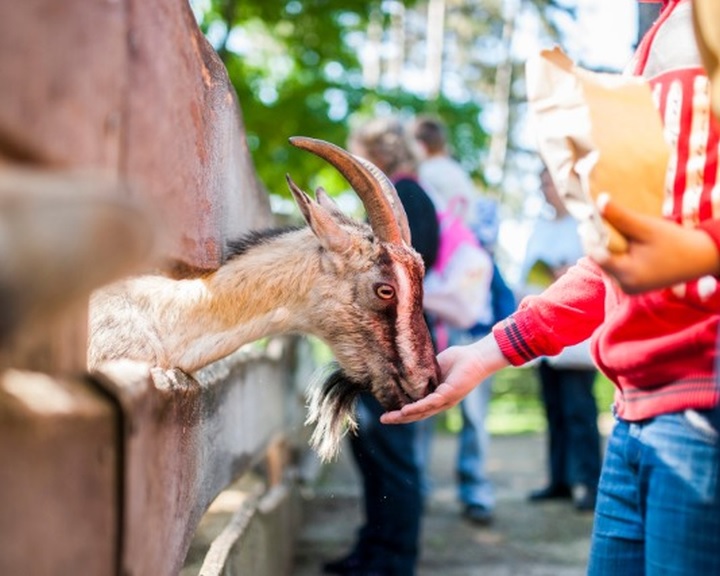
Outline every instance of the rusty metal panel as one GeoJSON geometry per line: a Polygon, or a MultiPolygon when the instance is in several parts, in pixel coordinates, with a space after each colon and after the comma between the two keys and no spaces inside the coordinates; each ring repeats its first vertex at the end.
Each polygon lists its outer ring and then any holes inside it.
{"type": "Polygon", "coordinates": [[[89,2],[82,0],[25,0],[0,3],[0,158],[24,157],[37,165],[57,165],[107,170],[119,179],[132,183],[125,193],[146,200],[160,232],[158,251],[163,261],[175,260],[203,269],[215,268],[222,262],[224,241],[253,227],[269,225],[272,219],[267,197],[257,179],[246,144],[240,108],[222,62],[198,29],[187,0],[108,0],[89,2]]]}
{"type": "Polygon", "coordinates": [[[3,136],[36,151],[50,163],[117,170],[120,154],[121,128],[127,88],[126,7],[124,2],[73,0],[24,0],[20,2],[0,2],[0,126],[3,136]]]}
{"type": "Polygon", "coordinates": [[[0,575],[65,576],[69,574],[116,575],[120,519],[119,504],[119,427],[115,405],[88,383],[80,380],[52,378],[44,374],[8,370],[0,376],[0,564],[0,575]]]}
{"type": "Polygon", "coordinates": [[[142,184],[142,190],[156,205],[161,216],[157,221],[171,224],[171,243],[162,253],[201,268],[215,268],[222,261],[224,241],[251,228],[270,225],[269,200],[258,183],[244,136],[240,107],[224,66],[197,26],[187,0],[126,0],[129,8],[129,84],[126,138],[130,144],[124,152],[123,172],[142,184]]]}
{"type": "Polygon", "coordinates": [[[285,421],[285,405],[298,400],[291,390],[288,365],[293,348],[287,345],[279,358],[259,357],[240,352],[199,372],[196,380],[180,372],[148,371],[144,365],[127,362],[112,363],[103,368],[104,385],[121,403],[125,421],[123,548],[121,552],[121,571],[127,575],[175,576],[179,572],[196,528],[205,510],[218,493],[259,458],[272,438],[299,423],[285,421]]]}

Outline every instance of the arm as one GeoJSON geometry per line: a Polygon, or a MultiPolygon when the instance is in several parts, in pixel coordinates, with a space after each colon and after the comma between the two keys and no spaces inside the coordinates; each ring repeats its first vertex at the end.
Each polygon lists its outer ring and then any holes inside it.
{"type": "Polygon", "coordinates": [[[395,424],[411,422],[426,418],[445,410],[457,404],[479,384],[500,369],[509,365],[508,361],[503,355],[492,334],[466,346],[456,346],[449,348],[438,355],[438,362],[441,370],[443,382],[436,390],[421,400],[405,406],[400,410],[382,414],[381,422],[385,424],[395,424]]]}
{"type": "Polygon", "coordinates": [[[537,356],[557,354],[566,346],[586,340],[603,319],[604,285],[599,268],[584,258],[540,295],[528,297],[522,301],[517,312],[493,328],[493,333],[470,345],[452,347],[440,353],[437,358],[443,381],[436,390],[421,400],[405,406],[401,410],[385,413],[380,420],[387,425],[410,422],[426,418],[456,405],[476,386],[502,368],[512,365],[521,365],[537,356]]]}
{"type": "Polygon", "coordinates": [[[602,271],[589,258],[582,258],[540,294],[527,296],[521,301],[517,311],[508,318],[494,326],[493,333],[502,352],[512,365],[519,366],[540,356],[559,354],[565,347],[587,340],[604,319],[606,286],[602,271]]]}
{"type": "Polygon", "coordinates": [[[628,240],[628,252],[621,254],[612,254],[602,249],[591,249],[589,255],[605,272],[614,277],[625,292],[630,294],[663,287],[709,275],[720,276],[720,219],[704,221],[698,228],[687,228],[667,220],[639,214],[628,210],[611,201],[609,195],[602,194],[596,201],[602,216],[628,240]]]}

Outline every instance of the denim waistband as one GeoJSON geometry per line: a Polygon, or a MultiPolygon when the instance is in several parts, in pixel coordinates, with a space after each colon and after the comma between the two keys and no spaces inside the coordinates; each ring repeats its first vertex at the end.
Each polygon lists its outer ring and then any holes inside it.
{"type": "MultiPolygon", "coordinates": [[[[691,411],[708,421],[716,431],[720,431],[720,404],[714,408],[708,409],[692,409],[684,410],[667,414],[682,414],[691,411]]],[[[615,420],[630,423],[637,423],[639,424],[646,423],[654,419],[650,418],[637,421],[632,421],[626,420],[618,416],[616,406],[614,403],[611,407],[611,414],[615,420]]]]}

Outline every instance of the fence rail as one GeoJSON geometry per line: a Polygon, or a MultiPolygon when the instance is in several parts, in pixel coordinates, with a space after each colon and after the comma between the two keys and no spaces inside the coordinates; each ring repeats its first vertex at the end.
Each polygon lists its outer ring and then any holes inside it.
{"type": "Polygon", "coordinates": [[[241,110],[221,62],[199,31],[186,0],[88,2],[83,0],[25,0],[0,3],[0,461],[0,573],[4,576],[86,575],[111,576],[172,576],[192,569],[183,563],[205,511],[218,494],[244,476],[259,474],[261,490],[234,510],[203,563],[202,574],[220,574],[224,566],[250,566],[252,575],[277,576],[288,570],[294,523],[294,451],[305,444],[301,433],[304,408],[296,377],[303,340],[287,337],[242,350],[190,376],[121,360],[90,375],[86,370],[88,298],[91,290],[119,276],[144,270],[149,262],[173,272],[182,269],[212,270],[222,263],[226,238],[272,222],[267,196],[259,185],[245,144],[241,110]],[[150,234],[155,237],[157,250],[148,258],[143,249],[150,234]]]}
{"type": "MultiPolygon", "coordinates": [[[[149,373],[140,365],[119,363],[93,378],[60,378],[26,371],[6,370],[0,381],[0,512],[0,573],[5,575],[86,574],[158,575],[179,573],[197,526],[209,504],[225,488],[248,471],[263,470],[262,492],[251,507],[246,501],[243,514],[255,513],[274,498],[277,505],[293,507],[295,476],[288,462],[302,443],[301,391],[293,377],[295,342],[291,339],[276,342],[274,354],[232,355],[193,379],[178,373],[149,373]]],[[[283,564],[283,571],[253,572],[277,575],[288,569],[290,546],[277,550],[277,539],[264,550],[254,551],[283,564]]],[[[286,519],[275,531],[288,541],[298,520],[296,513],[276,512],[286,519]]]]}

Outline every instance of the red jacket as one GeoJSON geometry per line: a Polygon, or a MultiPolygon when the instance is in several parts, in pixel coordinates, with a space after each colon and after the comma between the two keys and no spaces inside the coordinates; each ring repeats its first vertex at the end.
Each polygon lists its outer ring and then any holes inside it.
{"type": "MultiPolygon", "coordinates": [[[[542,295],[524,298],[515,314],[494,327],[493,333],[503,353],[513,365],[520,365],[538,356],[556,354],[563,348],[592,336],[591,347],[596,364],[616,385],[615,404],[619,416],[628,420],[637,420],[689,408],[707,409],[716,405],[719,399],[718,380],[720,313],[720,283],[717,277],[707,277],[671,288],[631,296],[626,294],[589,259],[583,258],[542,295]]],[[[665,133],[672,150],[668,171],[664,216],[686,226],[700,227],[710,234],[720,250],[720,184],[718,158],[720,129],[709,108],[709,82],[700,64],[692,30],[689,0],[669,0],[656,23],[640,43],[633,62],[634,72],[648,77],[665,126],[665,133]]]]}

